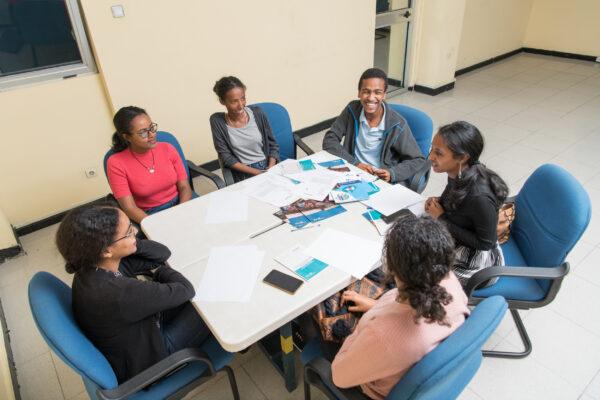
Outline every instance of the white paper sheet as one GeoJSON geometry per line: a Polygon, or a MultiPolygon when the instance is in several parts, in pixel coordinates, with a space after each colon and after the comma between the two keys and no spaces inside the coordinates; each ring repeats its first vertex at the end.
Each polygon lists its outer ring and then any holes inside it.
{"type": "Polygon", "coordinates": [[[343,232],[328,228],[307,248],[306,252],[311,256],[324,262],[349,274],[358,279],[362,279],[369,272],[380,264],[383,244],[381,243],[365,239],[343,232]]]}
{"type": "Polygon", "coordinates": [[[421,195],[401,185],[397,184],[383,189],[379,192],[374,194],[367,200],[362,203],[378,211],[382,214],[388,216],[401,209],[409,207],[422,202],[425,200],[421,195]]]}
{"type": "Polygon", "coordinates": [[[218,191],[210,194],[210,200],[207,209],[205,220],[205,224],[214,224],[234,222],[247,221],[248,217],[248,197],[243,193],[239,191],[218,191]]]}
{"type": "Polygon", "coordinates": [[[273,205],[277,207],[281,207],[289,204],[297,200],[301,197],[299,193],[299,189],[288,179],[282,176],[274,174],[265,174],[252,179],[246,186],[243,192],[246,194],[259,200],[273,205]]]}
{"type": "Polygon", "coordinates": [[[297,186],[299,187],[301,196],[306,199],[312,199],[321,201],[325,199],[336,184],[340,181],[341,177],[335,172],[330,171],[326,169],[316,169],[296,175],[292,177],[302,182],[297,186]]]}
{"type": "Polygon", "coordinates": [[[205,270],[199,285],[197,286],[195,300],[201,302],[249,302],[260,271],[265,252],[260,250],[254,245],[245,245],[241,246],[228,246],[212,247],[205,270]]]}

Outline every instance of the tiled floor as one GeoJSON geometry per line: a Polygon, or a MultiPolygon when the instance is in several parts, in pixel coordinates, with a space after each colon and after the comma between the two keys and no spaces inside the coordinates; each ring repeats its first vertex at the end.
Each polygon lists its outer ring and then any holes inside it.
{"type": "MultiPolygon", "coordinates": [[[[516,193],[533,170],[542,163],[551,162],[563,166],[578,178],[590,194],[595,212],[587,232],[568,258],[572,267],[555,302],[545,308],[524,313],[524,320],[533,342],[533,354],[524,360],[484,359],[482,366],[461,399],[600,399],[600,234],[600,115],[600,64],[522,54],[460,77],[454,90],[434,97],[408,92],[389,100],[420,108],[430,114],[436,126],[458,119],[470,121],[481,129],[486,139],[483,161],[502,175],[510,186],[512,193],[516,193]]],[[[53,243],[56,225],[23,237],[22,241],[27,254],[0,265],[0,293],[7,321],[23,399],[87,399],[81,379],[51,353],[37,332],[28,309],[26,290],[28,279],[38,270],[48,270],[70,283],[53,243]]],[[[252,348],[248,353],[236,356],[234,367],[243,399],[300,399],[303,395],[300,388],[288,395],[282,381],[259,350],[252,348]]],[[[487,343],[488,348],[515,348],[521,343],[510,319],[505,320],[487,343]]],[[[226,379],[221,377],[188,396],[194,399],[229,399],[230,395],[226,379]]],[[[446,177],[433,174],[425,195],[438,195],[444,186],[446,177]]],[[[320,149],[322,133],[305,139],[313,149],[320,149]]]]}

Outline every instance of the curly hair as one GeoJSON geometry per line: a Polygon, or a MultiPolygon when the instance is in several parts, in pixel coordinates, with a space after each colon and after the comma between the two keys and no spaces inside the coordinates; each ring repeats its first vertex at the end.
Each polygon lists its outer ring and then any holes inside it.
{"type": "Polygon", "coordinates": [[[382,70],[378,68],[368,68],[370,69],[365,70],[360,77],[358,83],[358,90],[360,91],[361,89],[363,80],[374,78],[382,79],[384,82],[384,90],[388,91],[387,90],[388,86],[388,78],[386,73],[382,70]]]}
{"type": "Polygon", "coordinates": [[[438,133],[450,150],[454,158],[457,159],[464,155],[468,156],[467,164],[470,166],[464,172],[461,179],[457,179],[454,189],[441,199],[443,207],[448,210],[456,210],[467,195],[472,187],[479,181],[487,182],[497,200],[498,204],[502,204],[508,195],[508,187],[502,178],[495,172],[480,163],[479,159],[484,147],[484,140],[478,128],[468,122],[462,121],[457,121],[440,127],[438,133]]]}
{"type": "Polygon", "coordinates": [[[218,96],[221,101],[224,101],[226,95],[229,90],[239,87],[245,90],[246,86],[241,82],[241,80],[234,76],[226,76],[219,79],[215,84],[213,88],[214,93],[218,96]]]}
{"type": "Polygon", "coordinates": [[[119,217],[119,212],[117,208],[105,205],[88,205],[75,208],[68,213],[61,222],[56,235],[56,244],[60,253],[66,261],[65,268],[68,273],[75,273],[85,268],[95,268],[100,261],[103,252],[112,242],[116,233],[119,217]]]}
{"type": "Polygon", "coordinates": [[[119,109],[113,118],[113,124],[116,130],[112,136],[112,150],[115,152],[119,152],[126,149],[128,146],[127,142],[122,135],[130,135],[130,126],[133,119],[140,115],[147,115],[147,112],[142,108],[134,106],[127,106],[119,109]]]}
{"type": "Polygon", "coordinates": [[[419,217],[407,216],[400,219],[389,229],[385,240],[384,249],[385,265],[388,273],[401,282],[398,288],[398,301],[408,301],[409,305],[415,310],[415,322],[423,317],[427,323],[436,322],[440,325],[449,326],[444,307],[452,301],[452,296],[439,284],[450,271],[454,258],[454,243],[450,234],[443,224],[426,215],[419,217]]]}

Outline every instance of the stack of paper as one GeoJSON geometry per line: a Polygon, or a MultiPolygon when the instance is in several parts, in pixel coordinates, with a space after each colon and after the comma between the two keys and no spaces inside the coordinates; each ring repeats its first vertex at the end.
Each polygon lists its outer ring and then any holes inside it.
{"type": "Polygon", "coordinates": [[[249,302],[261,268],[265,252],[260,250],[254,245],[243,245],[239,246],[228,246],[212,247],[205,270],[199,285],[197,286],[195,300],[201,302],[249,302]]]}
{"type": "Polygon", "coordinates": [[[372,208],[387,216],[391,215],[401,209],[409,207],[422,202],[425,200],[421,195],[401,185],[398,184],[389,186],[378,193],[372,196],[367,200],[362,203],[372,208]]]}
{"type": "Polygon", "coordinates": [[[297,245],[273,259],[278,262],[304,279],[308,280],[317,274],[328,266],[327,264],[319,260],[309,256],[306,252],[306,250],[302,245],[297,245]]]}
{"type": "Polygon", "coordinates": [[[307,254],[347,273],[358,279],[362,279],[369,272],[380,265],[382,250],[382,243],[364,239],[344,232],[331,229],[326,229],[306,250],[307,254]]]}
{"type": "Polygon", "coordinates": [[[280,175],[267,173],[250,180],[245,186],[244,193],[261,201],[280,207],[290,204],[301,197],[299,193],[301,191],[290,180],[280,175]]]}

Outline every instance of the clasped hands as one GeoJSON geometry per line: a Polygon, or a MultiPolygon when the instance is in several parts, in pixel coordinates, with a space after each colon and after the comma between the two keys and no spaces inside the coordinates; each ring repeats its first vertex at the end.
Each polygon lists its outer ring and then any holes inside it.
{"type": "Polygon", "coordinates": [[[362,170],[370,174],[374,175],[383,180],[389,183],[391,179],[391,175],[389,171],[385,169],[378,169],[371,165],[363,163],[358,163],[356,166],[362,170]]]}

